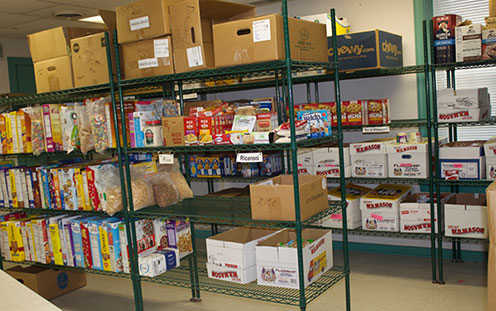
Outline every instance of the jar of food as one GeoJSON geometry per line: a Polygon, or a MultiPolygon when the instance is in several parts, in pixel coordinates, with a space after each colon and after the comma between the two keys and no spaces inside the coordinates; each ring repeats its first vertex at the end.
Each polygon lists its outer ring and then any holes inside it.
{"type": "Polygon", "coordinates": [[[161,121],[159,120],[154,120],[152,121],[147,121],[145,124],[144,133],[145,139],[144,143],[145,147],[155,147],[164,146],[163,141],[162,128],[161,121]]]}

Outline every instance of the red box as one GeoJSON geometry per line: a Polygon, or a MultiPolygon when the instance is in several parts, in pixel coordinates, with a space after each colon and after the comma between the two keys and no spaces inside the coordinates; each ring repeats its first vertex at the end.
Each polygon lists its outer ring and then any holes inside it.
{"type": "Polygon", "coordinates": [[[388,124],[390,123],[389,114],[389,100],[385,99],[379,100],[371,100],[365,101],[364,110],[364,121],[365,121],[364,125],[375,125],[388,124]]]}
{"type": "Polygon", "coordinates": [[[185,141],[186,145],[198,144],[198,137],[197,118],[195,117],[184,117],[184,119],[185,141]]]}
{"type": "Polygon", "coordinates": [[[346,113],[346,125],[362,125],[363,123],[363,110],[365,103],[365,101],[357,100],[353,100],[355,101],[346,101],[342,102],[342,113],[346,113]]]}
{"type": "Polygon", "coordinates": [[[445,15],[441,16],[433,17],[433,35],[435,54],[435,63],[448,63],[456,61],[455,44],[455,28],[462,20],[461,16],[450,14],[452,15],[445,15]]]}

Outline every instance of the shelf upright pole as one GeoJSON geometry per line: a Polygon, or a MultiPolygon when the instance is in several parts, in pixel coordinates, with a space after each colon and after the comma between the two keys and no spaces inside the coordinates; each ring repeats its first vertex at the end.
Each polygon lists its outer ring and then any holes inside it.
{"type": "MultiPolygon", "coordinates": [[[[337,120],[338,142],[339,146],[340,180],[341,198],[342,220],[343,250],[344,267],[345,279],[346,310],[351,311],[350,273],[348,240],[347,223],[346,185],[344,163],[344,147],[342,122],[342,118],[338,116],[337,120]]],[[[331,9],[332,40],[333,54],[334,89],[335,101],[336,101],[337,115],[341,117],[341,100],[339,76],[338,56],[337,47],[336,18],[335,8],[331,9]]]]}
{"type": "Polygon", "coordinates": [[[300,295],[299,302],[300,310],[306,310],[305,281],[303,258],[302,227],[300,207],[300,201],[299,186],[297,162],[297,147],[296,140],[295,117],[293,92],[292,73],[292,63],[290,51],[289,33],[287,0],[282,0],[283,29],[284,31],[285,57],[285,61],[287,85],[287,104],[289,108],[289,116],[291,139],[290,148],[292,161],[291,161],[291,168],[293,179],[294,198],[295,208],[295,226],[297,245],[297,250],[299,285],[299,291],[300,295]]]}
{"type": "Polygon", "coordinates": [[[309,82],[307,82],[306,85],[307,100],[307,104],[308,103],[310,104],[312,101],[311,90],[311,86],[309,82]]]}
{"type": "Polygon", "coordinates": [[[136,310],[143,311],[143,304],[142,291],[137,260],[137,250],[135,226],[131,211],[132,207],[132,198],[128,205],[126,194],[126,181],[124,177],[127,176],[128,188],[130,192],[130,183],[129,166],[127,152],[127,142],[122,89],[120,85],[121,76],[120,72],[119,55],[119,51],[117,39],[117,32],[114,30],[114,41],[116,65],[116,73],[118,86],[121,117],[122,133],[122,145],[121,147],[120,132],[117,120],[118,120],[115,87],[112,66],[110,41],[108,32],[105,32],[106,48],[108,66],[110,89],[112,104],[114,121],[114,128],[116,135],[116,145],[117,149],[121,188],[124,215],[127,234],[127,241],[129,248],[131,268],[131,276],[134,294],[135,306],[136,310]],[[123,156],[125,160],[126,174],[124,170],[123,156]]]}
{"type": "MultiPolygon", "coordinates": [[[[282,102],[281,99],[281,95],[279,75],[279,71],[275,69],[274,73],[275,77],[275,91],[276,103],[278,119],[279,124],[281,124],[284,122],[282,102]]],[[[286,173],[285,172],[284,151],[280,151],[282,173],[286,173]]]]}
{"type": "MultiPolygon", "coordinates": [[[[438,116],[437,97],[436,74],[435,66],[430,66],[432,79],[431,83],[432,101],[434,128],[434,138],[435,160],[434,159],[436,176],[435,184],[437,203],[437,217],[439,220],[442,214],[441,193],[441,189],[439,181],[441,176],[439,161],[439,127],[438,116]]],[[[437,225],[438,233],[437,231],[438,253],[438,284],[445,284],[444,280],[443,265],[443,223],[438,220],[437,225]]],[[[433,45],[430,39],[429,42],[429,47],[431,47],[431,60],[435,60],[433,45]]],[[[433,31],[432,23],[429,23],[429,34],[433,31]]]]}
{"type": "MultiPolygon", "coordinates": [[[[432,121],[431,112],[432,108],[430,102],[431,102],[430,91],[430,84],[429,79],[430,75],[429,62],[429,53],[430,41],[427,28],[427,21],[423,20],[423,32],[424,54],[424,74],[425,76],[424,83],[426,106],[427,134],[428,144],[427,142],[428,153],[431,157],[433,155],[432,134],[432,121]]],[[[435,221],[435,217],[431,217],[431,230],[430,234],[431,242],[431,262],[432,282],[437,284],[437,273],[436,244],[435,221]]],[[[434,190],[434,183],[435,185],[433,170],[433,166],[428,164],[429,172],[429,182],[430,210],[430,215],[435,215],[434,190]]]]}
{"type": "Polygon", "coordinates": [[[319,85],[317,81],[316,83],[315,81],[314,86],[315,102],[318,103],[320,102],[319,93],[319,85]]]}

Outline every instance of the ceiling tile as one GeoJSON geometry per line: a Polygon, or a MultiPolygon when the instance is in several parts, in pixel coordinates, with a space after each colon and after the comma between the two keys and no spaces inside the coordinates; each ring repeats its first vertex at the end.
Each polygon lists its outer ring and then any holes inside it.
{"type": "Polygon", "coordinates": [[[123,5],[127,3],[132,2],[132,0],[42,0],[44,1],[53,3],[66,4],[76,6],[91,8],[109,10],[115,10],[116,7],[123,5]]]}
{"type": "Polygon", "coordinates": [[[42,9],[27,13],[28,15],[33,16],[44,17],[49,18],[53,17],[55,13],[63,12],[78,13],[85,17],[91,16],[98,15],[98,11],[97,9],[85,8],[75,6],[65,5],[55,5],[55,6],[42,9]]]}
{"type": "Polygon", "coordinates": [[[0,13],[0,28],[12,26],[21,24],[39,19],[38,17],[34,17],[25,15],[15,14],[4,13],[0,13]]]}
{"type": "Polygon", "coordinates": [[[10,0],[0,0],[0,6],[3,13],[26,13],[28,12],[46,8],[56,6],[57,4],[34,0],[14,0],[16,1],[10,0]]]}

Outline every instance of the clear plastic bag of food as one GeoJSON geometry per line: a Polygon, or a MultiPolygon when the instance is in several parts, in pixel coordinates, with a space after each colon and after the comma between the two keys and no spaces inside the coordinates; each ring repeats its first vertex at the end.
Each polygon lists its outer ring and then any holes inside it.
{"type": "Polygon", "coordinates": [[[26,107],[24,111],[30,116],[31,122],[31,138],[33,153],[35,155],[39,155],[45,151],[45,143],[43,123],[43,118],[42,107],[38,106],[39,107],[26,107]]]}
{"type": "Polygon", "coordinates": [[[184,199],[193,197],[193,192],[180,170],[179,165],[177,159],[175,159],[174,164],[159,165],[158,170],[159,173],[163,172],[167,172],[170,179],[175,186],[178,192],[179,196],[178,200],[179,202],[184,199]]]}
{"type": "Polygon", "coordinates": [[[87,111],[89,116],[91,129],[93,137],[94,148],[97,153],[102,153],[108,149],[108,126],[110,126],[106,116],[105,106],[108,101],[106,98],[100,98],[100,99],[88,101],[87,103],[87,111]]]}
{"type": "Polygon", "coordinates": [[[161,171],[156,174],[152,175],[147,178],[148,182],[152,185],[155,202],[159,207],[164,207],[178,203],[180,199],[178,191],[173,181],[169,178],[169,174],[165,171],[161,171]]]}
{"type": "Polygon", "coordinates": [[[73,151],[80,148],[77,114],[76,114],[74,106],[61,106],[60,110],[62,133],[63,149],[69,153],[73,151]]]}
{"type": "MultiPolygon", "coordinates": [[[[90,124],[90,120],[87,107],[84,103],[76,103],[74,107],[77,115],[78,130],[79,134],[81,152],[84,154],[93,149],[94,149],[94,145],[92,131],[90,124]]],[[[88,102],[89,100],[85,101],[88,102]]]]}

